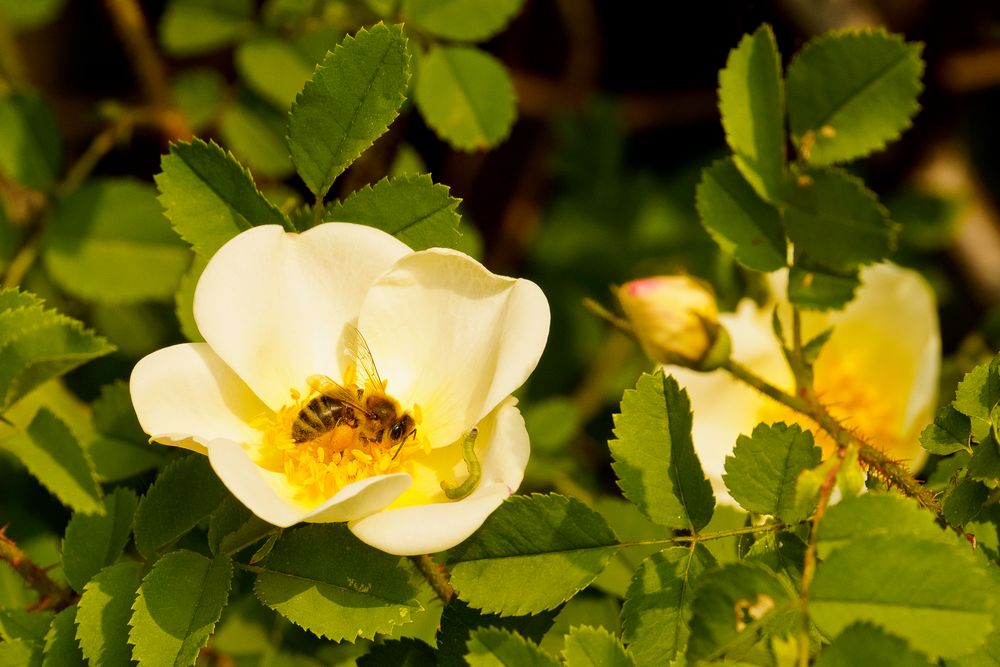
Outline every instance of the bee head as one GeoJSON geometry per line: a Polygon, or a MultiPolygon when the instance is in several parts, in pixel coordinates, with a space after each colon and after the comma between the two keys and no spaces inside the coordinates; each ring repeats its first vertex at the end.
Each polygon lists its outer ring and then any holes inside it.
{"type": "Polygon", "coordinates": [[[409,436],[415,432],[416,428],[415,420],[408,414],[404,413],[401,418],[396,421],[391,427],[389,433],[390,440],[394,443],[401,443],[406,440],[409,436]]]}

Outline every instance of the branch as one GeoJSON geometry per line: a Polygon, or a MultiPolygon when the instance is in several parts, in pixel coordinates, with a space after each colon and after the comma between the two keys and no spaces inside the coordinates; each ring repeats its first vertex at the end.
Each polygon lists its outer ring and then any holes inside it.
{"type": "Polygon", "coordinates": [[[23,578],[29,586],[39,593],[39,598],[30,609],[38,611],[45,610],[51,610],[58,611],[70,605],[75,597],[73,591],[52,580],[48,575],[46,569],[35,564],[28,557],[5,533],[7,527],[3,526],[0,530],[0,559],[10,564],[13,570],[23,578]]]}
{"type": "Polygon", "coordinates": [[[432,560],[431,556],[426,555],[411,556],[410,559],[425,578],[431,586],[439,598],[445,604],[447,604],[455,593],[448,580],[449,576],[443,565],[439,565],[432,560]]]}

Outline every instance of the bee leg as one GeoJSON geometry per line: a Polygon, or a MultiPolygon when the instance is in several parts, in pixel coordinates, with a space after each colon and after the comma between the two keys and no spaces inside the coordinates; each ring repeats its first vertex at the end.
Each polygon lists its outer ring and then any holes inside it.
{"type": "Polygon", "coordinates": [[[479,431],[474,427],[467,435],[462,444],[464,458],[468,469],[469,475],[465,481],[459,484],[455,484],[443,481],[439,484],[449,500],[459,500],[468,496],[475,490],[481,478],[481,465],[476,455],[474,447],[479,431]]]}

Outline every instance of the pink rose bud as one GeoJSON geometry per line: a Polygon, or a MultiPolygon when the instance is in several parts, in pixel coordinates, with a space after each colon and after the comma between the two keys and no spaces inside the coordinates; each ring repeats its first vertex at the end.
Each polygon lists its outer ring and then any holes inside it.
{"type": "Polygon", "coordinates": [[[719,324],[716,300],[710,287],[702,281],[688,276],[657,276],[631,281],[618,288],[617,294],[625,314],[638,340],[649,357],[658,363],[679,365],[701,370],[713,370],[729,358],[729,336],[719,324]]]}

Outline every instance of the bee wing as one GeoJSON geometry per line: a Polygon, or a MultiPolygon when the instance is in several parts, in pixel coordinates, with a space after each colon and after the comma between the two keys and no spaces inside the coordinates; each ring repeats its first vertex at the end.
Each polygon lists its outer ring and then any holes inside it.
{"type": "Polygon", "coordinates": [[[366,408],[360,404],[357,392],[347,388],[339,384],[327,376],[323,375],[314,375],[309,378],[309,384],[315,390],[329,397],[336,399],[362,413],[370,417],[372,416],[366,408]]]}
{"type": "Polygon", "coordinates": [[[356,363],[359,385],[367,389],[372,388],[380,392],[385,389],[377,369],[371,352],[360,331],[355,327],[349,326],[345,333],[345,351],[356,363]]]}

